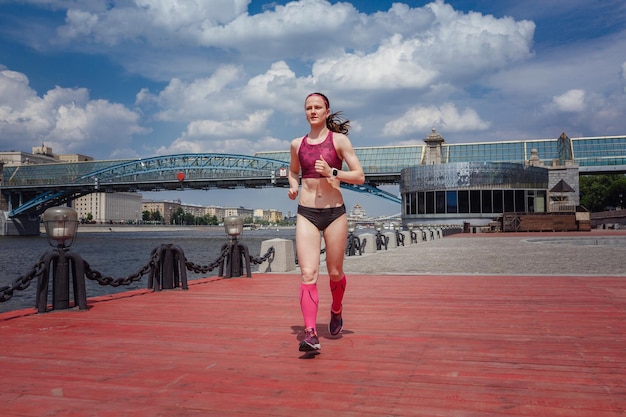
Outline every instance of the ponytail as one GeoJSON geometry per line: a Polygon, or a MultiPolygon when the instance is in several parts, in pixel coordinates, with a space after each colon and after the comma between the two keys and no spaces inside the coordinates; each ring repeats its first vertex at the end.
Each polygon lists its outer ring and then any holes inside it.
{"type": "Polygon", "coordinates": [[[326,125],[329,130],[338,133],[346,134],[347,135],[350,129],[350,120],[343,120],[341,116],[341,112],[337,112],[329,115],[326,121],[326,125]]]}

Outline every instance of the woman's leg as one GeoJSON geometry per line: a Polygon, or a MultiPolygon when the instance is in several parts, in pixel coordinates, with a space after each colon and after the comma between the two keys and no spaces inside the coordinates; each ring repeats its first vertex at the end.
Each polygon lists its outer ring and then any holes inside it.
{"type": "Polygon", "coordinates": [[[330,287],[332,296],[331,315],[331,319],[329,325],[329,332],[333,335],[338,335],[341,331],[343,326],[342,311],[342,303],[344,294],[346,287],[346,278],[343,269],[343,265],[347,235],[347,218],[345,214],[338,218],[325,230],[324,235],[326,246],[326,264],[330,279],[330,287]]]}
{"type": "Polygon", "coordinates": [[[319,270],[321,243],[321,238],[319,230],[309,221],[298,214],[296,226],[296,247],[298,259],[298,264],[301,270],[301,275],[300,302],[305,326],[305,330],[312,329],[316,333],[316,322],[319,302],[319,298],[317,288],[317,282],[319,270]]]}
{"type": "Polygon", "coordinates": [[[296,249],[298,260],[298,265],[301,271],[302,282],[306,284],[313,284],[317,283],[319,271],[321,244],[321,239],[320,232],[315,225],[301,215],[297,215],[296,230],[296,249]]]}
{"type": "Polygon", "coordinates": [[[325,229],[324,234],[326,253],[326,264],[328,273],[331,281],[337,282],[342,280],[344,274],[343,267],[347,237],[347,216],[344,214],[338,218],[325,229]]]}

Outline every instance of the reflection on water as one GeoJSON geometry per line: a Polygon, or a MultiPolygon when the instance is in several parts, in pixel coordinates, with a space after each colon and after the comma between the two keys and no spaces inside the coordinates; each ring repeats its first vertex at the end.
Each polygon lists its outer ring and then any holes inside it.
{"type": "MultiPolygon", "coordinates": [[[[163,244],[173,244],[179,246],[183,251],[187,260],[199,265],[208,265],[220,257],[222,246],[229,241],[222,227],[207,227],[182,231],[142,232],[80,233],[80,229],[71,251],[78,253],[89,265],[91,269],[113,278],[127,277],[142,269],[149,262],[151,250],[163,244]]],[[[0,237],[0,287],[12,284],[16,279],[29,273],[43,255],[52,249],[44,236],[34,237],[0,237]]],[[[275,238],[294,239],[296,229],[290,228],[245,231],[239,240],[247,245],[251,256],[259,257],[262,241],[275,238]]],[[[25,291],[15,291],[11,300],[0,304],[0,312],[34,307],[36,295],[36,278],[25,291]]],[[[101,285],[87,279],[87,297],[91,297],[147,287],[147,276],[132,285],[116,288],[101,285]]],[[[215,275],[219,272],[217,268],[203,275],[187,271],[189,280],[215,275]]],[[[258,266],[252,265],[253,272],[258,266]]],[[[47,302],[51,302],[50,295],[47,302]]]]}

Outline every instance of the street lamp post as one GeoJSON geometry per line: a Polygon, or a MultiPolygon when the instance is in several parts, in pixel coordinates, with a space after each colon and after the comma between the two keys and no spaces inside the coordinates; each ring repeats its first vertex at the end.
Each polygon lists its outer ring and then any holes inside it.
{"type": "Polygon", "coordinates": [[[361,256],[361,242],[359,237],[355,235],[355,231],[356,227],[354,222],[350,221],[348,224],[348,231],[347,244],[346,253],[348,256],[352,256],[356,255],[357,251],[361,256]]]}
{"type": "Polygon", "coordinates": [[[40,258],[45,268],[38,279],[38,284],[36,304],[39,313],[46,312],[49,280],[51,274],[53,282],[53,295],[52,310],[70,308],[69,294],[70,274],[73,288],[74,304],[82,310],[87,309],[84,267],[84,261],[78,254],[69,252],[69,248],[75,240],[78,224],[77,212],[69,207],[54,207],[46,210],[43,215],[43,221],[47,236],[48,243],[55,248],[40,258]]]}
{"type": "Polygon", "coordinates": [[[404,246],[404,236],[401,232],[400,229],[400,223],[398,222],[394,222],[393,225],[395,233],[396,241],[396,245],[397,247],[402,246],[404,246]]]}
{"type": "Polygon", "coordinates": [[[383,235],[382,232],[384,226],[382,222],[378,221],[376,221],[374,226],[376,231],[376,246],[377,250],[381,250],[384,246],[385,251],[386,250],[388,249],[388,240],[387,236],[383,235]]]}
{"type": "Polygon", "coordinates": [[[219,276],[223,276],[227,278],[234,277],[238,277],[242,275],[244,267],[244,261],[247,272],[247,276],[251,277],[249,252],[247,246],[238,241],[238,236],[243,232],[243,219],[239,216],[229,216],[224,219],[225,232],[229,237],[229,242],[222,247],[222,252],[225,253],[225,262],[220,267],[219,276]],[[224,270],[225,263],[225,272],[224,270]]]}
{"type": "Polygon", "coordinates": [[[408,223],[407,226],[408,229],[410,234],[411,243],[417,243],[417,233],[413,231],[414,228],[414,224],[412,223],[408,223]]]}

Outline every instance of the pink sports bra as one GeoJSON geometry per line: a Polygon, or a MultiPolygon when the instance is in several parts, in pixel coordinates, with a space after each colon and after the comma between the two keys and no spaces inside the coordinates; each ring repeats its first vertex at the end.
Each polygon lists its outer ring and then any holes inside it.
{"type": "Polygon", "coordinates": [[[333,139],[333,132],[329,130],[329,133],[322,143],[316,144],[308,144],[308,135],[305,135],[302,140],[299,148],[298,153],[302,174],[302,178],[322,178],[323,176],[315,171],[315,161],[319,159],[321,154],[323,156],[325,161],[333,168],[340,169],[342,168],[342,161],[339,157],[335,149],[333,139]]]}

